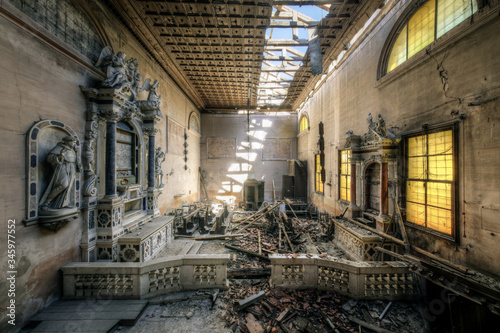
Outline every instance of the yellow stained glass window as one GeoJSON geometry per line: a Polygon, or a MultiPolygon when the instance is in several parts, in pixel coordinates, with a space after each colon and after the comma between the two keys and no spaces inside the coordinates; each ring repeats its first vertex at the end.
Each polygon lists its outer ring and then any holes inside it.
{"type": "Polygon", "coordinates": [[[351,166],[350,164],[351,152],[347,150],[343,150],[345,151],[341,151],[340,158],[341,156],[340,167],[340,199],[347,201],[350,201],[350,188],[351,187],[350,180],[351,182],[350,175],[351,166]]]}
{"type": "Polygon", "coordinates": [[[435,0],[430,0],[423,4],[411,18],[408,23],[408,59],[434,41],[435,9],[435,0]]]}
{"type": "Polygon", "coordinates": [[[308,120],[306,116],[303,116],[300,121],[299,129],[299,133],[300,133],[308,129],[309,125],[308,124],[308,120]]]}
{"type": "Polygon", "coordinates": [[[395,41],[390,52],[387,65],[387,72],[391,71],[398,66],[453,28],[477,11],[477,5],[475,0],[430,0],[422,4],[403,27],[395,41]]]}
{"type": "Polygon", "coordinates": [[[407,60],[407,27],[406,24],[401,31],[393,46],[389,59],[388,64],[388,72],[392,70],[407,60]]]}
{"type": "Polygon", "coordinates": [[[438,4],[437,17],[437,25],[436,38],[440,37],[449,31],[477,11],[477,4],[475,0],[439,0],[438,4]]]}
{"type": "Polygon", "coordinates": [[[453,130],[447,130],[419,136],[415,136],[407,139],[407,169],[406,192],[406,218],[410,222],[448,234],[452,234],[453,184],[453,130]]]}
{"type": "Polygon", "coordinates": [[[317,154],[315,158],[315,190],[318,192],[323,192],[323,187],[324,185],[321,178],[322,167],[321,162],[321,158],[319,154],[317,154]]]}

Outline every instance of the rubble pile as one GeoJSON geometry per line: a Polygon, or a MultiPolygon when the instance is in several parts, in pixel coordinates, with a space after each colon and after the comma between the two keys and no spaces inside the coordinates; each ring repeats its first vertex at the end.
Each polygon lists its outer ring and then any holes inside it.
{"type": "MultiPolygon", "coordinates": [[[[377,332],[396,332],[407,333],[424,331],[424,323],[415,304],[402,302],[391,303],[379,301],[356,301],[329,291],[285,289],[279,288],[270,289],[267,281],[257,280],[244,280],[233,282],[223,298],[224,319],[233,332],[256,333],[270,332],[274,333],[283,332],[288,333],[305,332],[309,333],[336,332],[361,332],[360,323],[365,327],[373,325],[377,332]]],[[[366,328],[362,329],[367,332],[366,328]]]]}

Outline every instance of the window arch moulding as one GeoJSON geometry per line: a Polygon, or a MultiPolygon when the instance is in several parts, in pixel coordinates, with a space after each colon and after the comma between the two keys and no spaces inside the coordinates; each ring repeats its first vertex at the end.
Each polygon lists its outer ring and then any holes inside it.
{"type": "Polygon", "coordinates": [[[304,112],[300,114],[299,119],[299,135],[303,133],[307,132],[310,130],[309,119],[307,112],[304,112]]]}
{"type": "Polygon", "coordinates": [[[189,116],[188,127],[189,131],[198,136],[202,135],[201,134],[201,128],[200,119],[198,115],[195,111],[192,111],[189,116]]]}
{"type": "MultiPolygon", "coordinates": [[[[379,60],[377,72],[377,82],[374,87],[380,87],[404,74],[410,70],[424,63],[430,59],[430,55],[440,52],[483,25],[493,19],[497,16],[498,2],[494,4],[485,5],[484,1],[468,0],[417,0],[411,2],[406,8],[394,25],[385,42],[379,60]],[[397,66],[388,71],[389,61],[394,47],[404,39],[408,45],[408,23],[416,16],[422,16],[422,11],[431,10],[430,14],[434,15],[434,23],[432,29],[434,33],[432,40],[418,48],[413,50],[409,56],[404,55],[406,59],[397,66]],[[459,23],[448,25],[448,29],[435,29],[436,15],[443,15],[443,9],[445,5],[452,5],[459,3],[465,3],[469,4],[473,1],[473,13],[465,17],[459,23]],[[435,4],[441,3],[441,8],[436,10],[435,4]],[[434,4],[433,13],[429,4],[434,4]],[[423,10],[423,6],[428,6],[423,10]]],[[[446,19],[441,18],[440,27],[446,19]]],[[[404,51],[408,52],[407,44],[404,51]]]]}

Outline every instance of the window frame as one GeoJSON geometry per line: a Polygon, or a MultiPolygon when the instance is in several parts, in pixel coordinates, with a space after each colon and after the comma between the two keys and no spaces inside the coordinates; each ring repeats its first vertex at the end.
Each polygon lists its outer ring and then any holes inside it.
{"type": "MultiPolygon", "coordinates": [[[[346,191],[346,199],[342,198],[341,190],[342,188],[341,186],[342,182],[341,180],[343,176],[347,176],[349,180],[349,184],[351,184],[351,165],[352,151],[348,149],[344,149],[339,151],[339,164],[338,173],[339,177],[338,188],[338,199],[344,202],[349,203],[351,202],[350,193],[351,195],[351,189],[349,185],[349,188],[345,187],[346,191]],[[348,152],[348,160],[345,162],[342,161],[342,153],[344,152],[348,152]],[[347,165],[347,174],[343,174],[342,171],[342,167],[343,163],[347,165]],[[348,191],[348,196],[347,194],[348,191]]],[[[346,179],[346,185],[347,183],[347,177],[346,179]]]]}
{"type": "Polygon", "coordinates": [[[322,173],[324,169],[324,167],[321,162],[321,154],[316,154],[314,155],[315,161],[315,171],[314,175],[315,179],[315,192],[319,194],[324,194],[324,183],[322,177],[322,173]],[[320,189],[317,188],[320,183],[320,189]],[[319,165],[319,169],[318,171],[318,167],[319,165]]]}
{"type": "MultiPolygon", "coordinates": [[[[459,216],[458,212],[459,204],[458,200],[459,196],[458,190],[459,188],[458,168],[459,152],[458,145],[459,141],[458,134],[459,133],[458,129],[460,122],[453,122],[451,123],[432,126],[427,126],[422,130],[415,131],[404,133],[402,136],[403,149],[402,150],[403,170],[402,203],[401,207],[404,212],[404,222],[406,226],[410,227],[441,238],[456,242],[458,238],[458,230],[459,216]],[[408,174],[409,170],[408,163],[408,139],[413,137],[448,131],[448,130],[452,130],[452,158],[453,168],[452,175],[453,180],[450,182],[451,186],[451,233],[449,234],[441,232],[435,229],[412,222],[407,220],[407,211],[406,207],[407,197],[407,182],[409,179],[408,174]]],[[[428,179],[426,179],[427,184],[428,179]]]]}
{"type": "Polygon", "coordinates": [[[310,129],[310,124],[308,115],[305,113],[304,113],[299,117],[298,128],[298,132],[299,136],[300,134],[308,132],[310,129]],[[301,131],[301,123],[304,118],[307,122],[307,128],[301,131]]]}
{"type": "Polygon", "coordinates": [[[393,47],[403,28],[407,25],[413,14],[420,9],[421,5],[429,0],[414,0],[408,4],[406,8],[396,21],[385,42],[380,56],[377,71],[377,82],[374,86],[377,88],[382,86],[412,69],[426,60],[428,60],[427,53],[433,54],[442,50],[451,45],[467,34],[475,30],[495,17],[486,13],[480,13],[484,6],[483,2],[475,0],[477,8],[476,12],[441,36],[433,41],[415,54],[389,72],[387,72],[389,60],[393,47]],[[430,52],[425,51],[430,49],[430,52]]]}

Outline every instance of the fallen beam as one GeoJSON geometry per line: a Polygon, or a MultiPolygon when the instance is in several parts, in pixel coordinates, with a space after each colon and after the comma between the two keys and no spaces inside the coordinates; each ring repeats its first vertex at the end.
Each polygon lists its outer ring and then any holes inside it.
{"type": "MultiPolygon", "coordinates": [[[[467,273],[469,269],[461,265],[457,264],[428,252],[413,245],[410,245],[410,249],[418,253],[434,260],[444,265],[464,273],[467,273]]],[[[367,226],[359,222],[352,219],[348,218],[348,221],[385,238],[389,239],[395,243],[403,246],[405,245],[404,241],[373,228],[367,226]]]]}
{"type": "Polygon", "coordinates": [[[256,277],[267,277],[271,275],[271,268],[244,268],[242,269],[236,269],[228,270],[227,273],[227,277],[230,278],[236,278],[251,277],[255,278],[256,277]]]}
{"type": "Polygon", "coordinates": [[[372,330],[378,333],[394,333],[394,332],[380,327],[372,324],[370,324],[362,320],[350,315],[348,318],[350,321],[354,322],[359,325],[361,325],[361,326],[372,330]]]}
{"type": "Polygon", "coordinates": [[[244,233],[240,233],[238,234],[233,234],[219,235],[213,236],[197,237],[189,238],[192,240],[202,241],[205,240],[212,240],[229,238],[233,238],[243,236],[249,235],[244,233]]]}
{"type": "Polygon", "coordinates": [[[252,256],[257,257],[264,260],[270,261],[270,260],[267,256],[261,255],[260,255],[257,253],[252,252],[239,247],[234,246],[226,244],[224,246],[227,248],[244,253],[252,256]]]}
{"type": "Polygon", "coordinates": [[[238,305],[240,310],[245,308],[257,302],[265,297],[266,292],[267,291],[263,290],[262,291],[247,298],[238,302],[238,305]]]}

